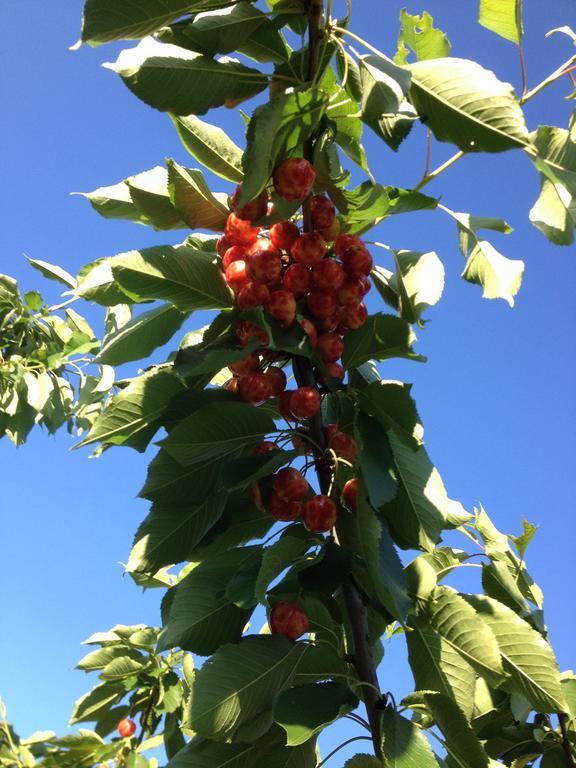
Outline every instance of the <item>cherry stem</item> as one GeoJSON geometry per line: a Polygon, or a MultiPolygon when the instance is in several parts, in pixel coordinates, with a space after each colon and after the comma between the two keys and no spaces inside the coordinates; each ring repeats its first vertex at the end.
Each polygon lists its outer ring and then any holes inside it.
{"type": "MultiPolygon", "coordinates": [[[[363,690],[363,697],[367,713],[375,755],[382,759],[381,738],[381,713],[378,707],[382,699],[376,672],[376,665],[368,635],[368,618],[367,609],[362,596],[352,578],[348,577],[343,585],[343,595],[353,638],[354,650],[354,666],[363,690]]],[[[320,488],[322,494],[328,495],[332,481],[332,470],[331,463],[326,457],[326,439],[324,431],[322,414],[320,410],[308,423],[311,438],[316,447],[315,456],[315,466],[320,488]]],[[[324,6],[323,0],[307,0],[306,4],[309,24],[309,45],[308,80],[313,81],[316,74],[319,61],[319,45],[323,37],[322,21],[324,6]]],[[[299,387],[318,387],[310,360],[296,356],[292,360],[295,379],[299,387]]],[[[312,231],[310,204],[310,197],[303,203],[304,232],[312,231]]],[[[305,146],[305,155],[309,162],[313,162],[314,150],[314,139],[309,139],[305,146]]]]}

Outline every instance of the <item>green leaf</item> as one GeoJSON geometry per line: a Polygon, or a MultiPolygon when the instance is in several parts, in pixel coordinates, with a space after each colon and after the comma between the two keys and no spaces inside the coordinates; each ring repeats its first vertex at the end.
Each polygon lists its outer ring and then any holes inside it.
{"type": "Polygon", "coordinates": [[[256,198],[268,183],[279,158],[297,149],[301,151],[303,142],[313,134],[318,126],[328,103],[328,94],[315,88],[278,95],[266,104],[255,109],[247,129],[247,146],[242,160],[244,175],[240,205],[256,198]]]}
{"type": "Polygon", "coordinates": [[[355,368],[372,359],[380,361],[396,357],[424,361],[423,357],[413,352],[412,346],[416,339],[416,334],[407,322],[392,315],[379,313],[370,316],[364,326],[347,334],[344,341],[345,346],[341,361],[348,370],[355,368]]]}
{"type": "Polygon", "coordinates": [[[159,638],[158,648],[162,651],[177,647],[205,656],[212,654],[224,643],[235,643],[239,641],[251,612],[235,606],[225,595],[226,586],[236,571],[253,555],[254,547],[249,547],[230,551],[200,563],[177,585],[168,592],[163,611],[163,621],[164,627],[159,638]]]}
{"type": "Polygon", "coordinates": [[[388,521],[394,541],[404,548],[415,548],[431,551],[439,539],[451,508],[451,504],[439,473],[431,462],[424,447],[414,451],[399,440],[392,431],[388,435],[394,457],[398,487],[398,496],[382,509],[388,521]]]}
{"type": "Polygon", "coordinates": [[[186,246],[157,246],[127,253],[115,259],[112,266],[112,273],[122,290],[136,301],[157,300],[166,300],[183,312],[201,309],[218,309],[230,306],[232,302],[231,296],[226,286],[221,272],[213,256],[186,246]]]}
{"type": "Polygon", "coordinates": [[[141,672],[146,665],[146,660],[142,657],[137,659],[127,653],[111,661],[105,666],[100,675],[101,679],[110,681],[121,680],[141,672]]]}
{"type": "MultiPolygon", "coordinates": [[[[159,420],[173,397],[185,388],[181,380],[167,370],[153,370],[133,380],[128,386],[113,397],[103,412],[96,420],[88,435],[79,443],[78,447],[100,442],[104,444],[121,445],[135,438],[144,439],[146,445],[159,427],[159,420]]],[[[136,450],[144,450],[140,446],[136,450]]]]}
{"type": "Polygon", "coordinates": [[[84,8],[81,40],[92,45],[100,44],[114,40],[142,38],[183,15],[229,4],[226,0],[141,0],[137,3],[127,5],[120,10],[115,0],[87,0],[84,8]]]}
{"type": "Polygon", "coordinates": [[[278,695],[289,686],[309,646],[301,643],[293,644],[278,636],[254,636],[245,638],[237,645],[222,646],[197,673],[193,687],[190,709],[190,723],[193,730],[201,736],[218,741],[225,741],[233,738],[243,726],[253,722],[258,718],[260,723],[259,734],[251,734],[255,739],[268,731],[272,720],[271,709],[278,695]]]}
{"type": "Polygon", "coordinates": [[[227,462],[225,474],[223,478],[224,486],[229,490],[234,490],[238,488],[246,488],[255,481],[269,476],[292,461],[301,454],[297,451],[286,451],[278,450],[254,456],[243,456],[231,462],[227,462]]]}
{"type": "Polygon", "coordinates": [[[445,279],[445,272],[444,265],[435,252],[420,252],[401,250],[394,252],[396,267],[396,275],[390,281],[392,288],[398,292],[400,316],[408,322],[421,324],[421,318],[424,311],[437,304],[443,294],[445,279]]]}
{"type": "Polygon", "coordinates": [[[265,549],[255,586],[255,596],[258,601],[264,603],[268,586],[286,569],[302,558],[315,542],[312,536],[306,539],[290,536],[289,532],[273,544],[265,549]]]}
{"type": "Polygon", "coordinates": [[[70,726],[79,722],[92,721],[99,718],[102,712],[120,701],[125,696],[125,689],[121,684],[105,682],[99,685],[76,701],[74,707],[70,721],[70,726]]]}
{"type": "Polygon", "coordinates": [[[125,306],[130,303],[135,303],[120,289],[115,280],[112,271],[112,264],[121,262],[122,254],[114,257],[99,259],[86,265],[80,270],[75,295],[90,301],[109,307],[125,306]]]}
{"type": "Polygon", "coordinates": [[[27,259],[30,265],[48,279],[54,280],[71,288],[76,288],[76,279],[65,270],[57,265],[53,265],[41,260],[38,260],[27,257],[27,259]]]}
{"type": "Polygon", "coordinates": [[[381,768],[382,764],[378,759],[370,755],[358,754],[346,762],[344,768],[381,768]]]}
{"type": "Polygon", "coordinates": [[[458,652],[475,671],[494,686],[499,685],[507,678],[500,657],[499,647],[493,633],[489,627],[463,597],[447,587],[438,587],[431,596],[427,608],[427,619],[432,627],[454,650],[458,652]]]}
{"type": "Polygon", "coordinates": [[[393,381],[378,381],[370,384],[358,393],[359,402],[361,410],[376,418],[384,428],[394,430],[398,437],[412,447],[416,448],[422,444],[423,429],[415,403],[411,395],[411,385],[393,381]]]}
{"type": "Polygon", "coordinates": [[[383,755],[387,768],[437,768],[437,762],[431,747],[421,730],[412,722],[396,712],[392,707],[387,707],[382,717],[383,755]]]}
{"type": "Polygon", "coordinates": [[[405,9],[400,10],[400,21],[401,27],[398,39],[398,50],[394,60],[398,64],[407,64],[408,49],[412,50],[418,60],[426,60],[450,56],[451,45],[446,34],[438,29],[434,28],[434,20],[426,10],[420,15],[412,15],[405,9]]]}
{"type": "Polygon", "coordinates": [[[242,447],[258,442],[267,434],[275,430],[275,424],[270,414],[265,410],[242,403],[231,402],[211,405],[193,414],[180,423],[161,444],[164,449],[183,466],[188,466],[214,458],[227,455],[242,447]]]}
{"type": "MultiPolygon", "coordinates": [[[[140,498],[145,498],[166,509],[170,507],[183,507],[190,504],[190,499],[197,493],[200,504],[220,485],[220,476],[222,472],[222,466],[220,462],[209,460],[203,465],[185,469],[164,451],[160,451],[149,465],[145,484],[139,494],[140,498]]],[[[199,399],[197,405],[198,410],[206,403],[199,399]]]]}
{"type": "Polygon", "coordinates": [[[436,691],[447,696],[455,701],[469,720],[472,714],[474,702],[470,692],[474,690],[476,677],[474,670],[457,650],[440,635],[424,620],[415,616],[410,618],[408,623],[409,631],[405,635],[408,648],[410,666],[417,689],[436,691]]]}
{"type": "Polygon", "coordinates": [[[387,437],[386,431],[378,421],[364,413],[359,413],[356,419],[355,428],[356,441],[359,447],[359,461],[369,497],[373,507],[377,509],[394,498],[397,492],[397,485],[394,473],[394,460],[387,437]]]}
{"type": "Polygon", "coordinates": [[[186,168],[180,165],[173,160],[168,160],[168,186],[172,203],[188,226],[192,229],[205,229],[216,232],[220,232],[224,229],[229,212],[226,195],[221,193],[212,193],[205,180],[200,170],[186,168]]]}
{"type": "Polygon", "coordinates": [[[274,707],[274,719],[287,733],[287,746],[292,747],[303,744],[326,727],[344,715],[354,710],[358,704],[358,699],[347,686],[336,682],[304,685],[286,690],[279,696],[274,707]]]}
{"type": "Polygon", "coordinates": [[[514,296],[520,291],[525,265],[523,261],[509,259],[500,254],[490,242],[485,240],[478,240],[467,261],[462,277],[469,282],[480,285],[483,290],[482,296],[487,299],[504,298],[512,307],[514,304],[514,296]]]}
{"type": "Polygon", "coordinates": [[[515,96],[512,86],[497,79],[494,73],[469,60],[456,58],[440,58],[410,64],[408,68],[412,75],[412,84],[409,97],[421,117],[431,129],[438,140],[450,142],[467,152],[499,152],[520,147],[525,148],[531,144],[522,110],[515,96]]]}
{"type": "Polygon", "coordinates": [[[465,595],[466,599],[473,607],[492,631],[500,648],[504,670],[511,676],[505,685],[506,689],[524,696],[538,712],[548,713],[568,711],[562,690],[556,659],[550,646],[539,633],[510,609],[501,603],[488,597],[465,595]]]}
{"type": "Polygon", "coordinates": [[[169,179],[166,168],[158,166],[151,170],[126,179],[125,183],[129,191],[131,199],[137,208],[146,217],[146,222],[158,230],[180,229],[186,227],[186,223],[173,205],[169,195],[168,183],[169,179]]]}
{"type": "Polygon", "coordinates": [[[465,718],[463,713],[453,701],[439,693],[424,693],[423,698],[428,708],[445,738],[447,750],[455,766],[459,768],[489,768],[489,759],[480,742],[465,718]]]}
{"type": "Polygon", "coordinates": [[[257,70],[243,65],[233,60],[217,60],[171,45],[164,44],[149,38],[144,40],[135,48],[124,50],[115,62],[103,65],[121,76],[125,84],[136,96],[149,105],[159,110],[182,115],[205,114],[209,109],[251,98],[265,89],[268,84],[268,77],[257,70]]]}
{"type": "Polygon", "coordinates": [[[98,363],[116,366],[130,361],[145,359],[157,348],[167,343],[187,318],[187,314],[181,312],[169,304],[164,304],[159,307],[138,315],[121,328],[110,335],[105,336],[102,347],[96,359],[98,363]]]}
{"type": "Polygon", "coordinates": [[[385,114],[396,114],[410,88],[411,79],[410,72],[404,68],[398,66],[392,61],[386,58],[373,55],[366,55],[359,58],[362,93],[362,119],[369,124],[385,114]]]}
{"type": "Polygon", "coordinates": [[[255,743],[235,744],[222,744],[196,737],[170,761],[169,768],[247,768],[251,766],[265,766],[265,768],[315,768],[317,764],[315,740],[313,740],[299,747],[293,748],[271,744],[264,740],[255,743]]]}
{"type": "Polygon", "coordinates": [[[500,36],[519,45],[523,34],[522,21],[522,0],[480,0],[480,10],[479,23],[486,28],[494,32],[500,36]]]}
{"type": "Polygon", "coordinates": [[[144,659],[143,655],[135,650],[129,648],[124,645],[111,645],[91,652],[81,659],[75,667],[86,672],[103,669],[113,661],[121,657],[128,657],[137,662],[143,663],[144,659]]]}
{"type": "Polygon", "coordinates": [[[199,119],[193,115],[185,116],[170,115],[183,144],[190,154],[212,172],[221,177],[234,182],[241,182],[243,177],[242,166],[242,151],[227,135],[222,129],[199,119]]]}
{"type": "MultiPolygon", "coordinates": [[[[190,503],[185,506],[178,506],[174,504],[162,505],[154,505],[148,515],[138,528],[126,568],[129,573],[154,573],[162,567],[182,562],[193,558],[194,549],[222,516],[227,498],[225,494],[215,494],[211,487],[212,495],[196,504],[190,503]]],[[[197,489],[191,484],[190,493],[197,493],[197,489]]]]}
{"type": "Polygon", "coordinates": [[[483,562],[482,567],[482,584],[484,592],[486,595],[495,599],[506,605],[517,613],[530,610],[528,605],[507,565],[503,562],[499,561],[495,561],[487,564],[483,562]]]}

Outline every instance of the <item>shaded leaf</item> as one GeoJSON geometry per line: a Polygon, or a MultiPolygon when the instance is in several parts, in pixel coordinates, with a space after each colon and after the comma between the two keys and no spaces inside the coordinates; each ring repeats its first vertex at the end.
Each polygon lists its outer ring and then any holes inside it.
{"type": "Polygon", "coordinates": [[[235,182],[242,182],[243,175],[241,162],[242,158],[242,151],[227,135],[221,128],[210,124],[193,115],[184,116],[170,115],[183,144],[189,153],[212,172],[228,180],[235,182]]]}
{"type": "Polygon", "coordinates": [[[342,357],[343,364],[348,369],[355,368],[372,359],[380,361],[396,357],[423,361],[422,356],[416,354],[411,348],[416,339],[416,334],[407,322],[394,316],[379,313],[370,316],[364,326],[347,334],[344,341],[345,347],[342,357]]]}
{"type": "Polygon", "coordinates": [[[220,232],[224,229],[229,212],[226,195],[221,193],[212,193],[205,180],[201,171],[196,169],[185,168],[173,160],[168,160],[168,187],[172,203],[188,226],[192,229],[206,229],[216,232],[220,232]]]}
{"type": "Polygon", "coordinates": [[[420,729],[412,722],[396,712],[393,708],[387,707],[382,717],[383,755],[387,768],[437,768],[437,763],[433,750],[420,729]]]}
{"type": "Polygon", "coordinates": [[[358,699],[347,686],[337,682],[315,683],[285,690],[279,697],[274,706],[274,719],[287,733],[287,746],[292,747],[306,743],[317,733],[344,715],[354,710],[358,704],[358,699]]]}

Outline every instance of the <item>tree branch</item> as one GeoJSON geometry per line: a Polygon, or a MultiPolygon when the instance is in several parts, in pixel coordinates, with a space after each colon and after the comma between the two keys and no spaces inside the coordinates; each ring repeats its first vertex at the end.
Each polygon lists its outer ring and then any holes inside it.
{"type": "Polygon", "coordinates": [[[569,768],[576,768],[576,763],[574,760],[567,729],[568,716],[564,714],[558,714],[558,717],[560,728],[562,735],[562,747],[566,757],[566,762],[569,768]]]}

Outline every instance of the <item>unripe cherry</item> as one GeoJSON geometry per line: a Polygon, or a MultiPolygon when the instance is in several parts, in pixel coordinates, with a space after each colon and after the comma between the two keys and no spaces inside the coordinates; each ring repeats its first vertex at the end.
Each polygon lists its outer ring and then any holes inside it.
{"type": "Polygon", "coordinates": [[[292,292],[284,290],[278,290],[272,292],[269,297],[264,306],[266,311],[277,320],[282,327],[290,327],[295,321],[297,309],[296,300],[292,292]]]}
{"type": "Polygon", "coordinates": [[[245,261],[247,251],[245,246],[237,246],[232,246],[227,249],[222,258],[222,267],[224,271],[229,267],[229,265],[235,261],[245,261]]]}
{"type": "Polygon", "coordinates": [[[280,396],[285,389],[287,384],[287,378],[285,372],[280,368],[272,366],[265,371],[265,375],[270,385],[272,392],[272,396],[280,396]]]}
{"type": "Polygon", "coordinates": [[[364,246],[363,242],[357,235],[349,234],[342,234],[337,237],[334,243],[334,252],[340,258],[347,249],[353,246],[364,246]]]}
{"type": "Polygon", "coordinates": [[[369,275],[372,269],[373,264],[373,260],[368,250],[363,246],[351,246],[341,255],[344,271],[349,277],[358,279],[360,277],[369,275]]]}
{"type": "Polygon", "coordinates": [[[282,499],[276,494],[272,493],[268,499],[267,510],[277,521],[284,522],[288,522],[293,521],[300,517],[302,509],[302,503],[297,501],[289,501],[282,499]]]}
{"type": "Polygon", "coordinates": [[[320,262],[324,257],[326,253],[326,243],[322,237],[318,232],[310,232],[302,235],[293,243],[290,252],[293,259],[298,263],[311,266],[320,262]]]}
{"type": "Polygon", "coordinates": [[[250,373],[240,377],[238,381],[238,393],[241,399],[251,404],[255,405],[263,403],[272,396],[272,389],[270,383],[265,374],[258,372],[250,373]]]}
{"type": "Polygon", "coordinates": [[[329,229],[332,225],[336,216],[336,210],[331,200],[323,195],[314,195],[310,201],[310,206],[313,228],[316,230],[329,229]]]}
{"type": "Polygon", "coordinates": [[[302,501],[307,495],[309,491],[309,485],[307,481],[298,470],[290,467],[281,470],[273,476],[272,483],[273,490],[279,498],[285,501],[302,501]]]}
{"type": "Polygon", "coordinates": [[[279,252],[266,240],[259,240],[249,249],[246,259],[248,273],[254,282],[270,285],[276,285],[280,280],[282,273],[282,263],[279,252]]]}
{"type": "Polygon", "coordinates": [[[302,318],[299,322],[302,327],[307,335],[310,343],[312,347],[316,347],[318,342],[318,333],[315,325],[311,321],[306,318],[302,318]]]}
{"type": "Polygon", "coordinates": [[[358,490],[359,481],[358,478],[352,478],[345,483],[342,492],[342,498],[345,504],[351,512],[356,512],[357,508],[358,490]]]}
{"type": "Polygon", "coordinates": [[[312,267],[312,278],[315,286],[322,289],[329,289],[336,292],[342,285],[346,279],[346,275],[341,264],[333,259],[325,259],[312,267]]]}
{"type": "Polygon", "coordinates": [[[262,346],[268,346],[269,342],[269,337],[266,331],[255,324],[248,321],[243,321],[235,327],[235,333],[242,347],[243,346],[247,346],[252,339],[257,339],[262,346]]]}
{"type": "Polygon", "coordinates": [[[136,731],[136,725],[134,721],[128,718],[123,718],[118,724],[117,729],[121,737],[126,738],[133,736],[136,731]]]}
{"type": "Polygon", "coordinates": [[[365,287],[362,280],[347,278],[339,289],[337,293],[338,300],[341,305],[356,305],[360,303],[365,294],[365,287]]]}
{"type": "Polygon", "coordinates": [[[300,235],[300,231],[298,227],[295,223],[288,221],[283,221],[275,224],[270,228],[270,239],[275,248],[283,250],[289,251],[293,243],[297,240],[300,235]]]}
{"type": "Polygon", "coordinates": [[[311,313],[316,317],[320,319],[326,319],[332,317],[336,312],[338,308],[338,302],[335,292],[324,289],[313,289],[309,294],[307,298],[307,305],[311,313]]]}
{"type": "Polygon", "coordinates": [[[310,532],[322,533],[330,531],[336,522],[338,514],[336,505],[332,499],[324,495],[318,495],[304,503],[302,510],[302,518],[305,526],[310,532]]]}
{"type": "Polygon", "coordinates": [[[321,399],[320,395],[316,389],[312,387],[300,387],[291,394],[289,405],[290,410],[296,419],[301,420],[306,420],[311,418],[319,412],[321,405],[321,399]]]}
{"type": "Polygon", "coordinates": [[[246,262],[242,261],[233,261],[228,267],[225,272],[225,278],[226,282],[233,291],[237,293],[249,283],[250,279],[246,270],[246,262]]]}
{"type": "Polygon", "coordinates": [[[358,447],[356,441],[350,436],[342,432],[338,431],[331,436],[328,443],[330,448],[338,457],[353,461],[356,459],[358,452],[358,447]]]}
{"type": "Polygon", "coordinates": [[[258,371],[260,364],[260,358],[257,352],[253,352],[248,355],[232,363],[228,366],[230,371],[237,376],[241,376],[250,373],[258,371]]]}
{"type": "Polygon", "coordinates": [[[249,246],[257,240],[260,228],[251,226],[251,223],[240,218],[233,213],[228,216],[225,228],[225,236],[231,245],[238,245],[249,246]]]}
{"type": "Polygon", "coordinates": [[[329,332],[320,335],[318,339],[318,349],[323,361],[327,363],[332,363],[337,361],[341,356],[344,350],[344,345],[339,335],[333,332],[329,332]]]}
{"type": "Polygon", "coordinates": [[[354,330],[363,326],[366,322],[368,316],[366,307],[363,303],[356,305],[347,305],[344,307],[340,316],[340,321],[343,328],[349,330],[354,330]]]}
{"type": "Polygon", "coordinates": [[[232,209],[239,218],[248,221],[254,221],[264,217],[266,215],[268,206],[268,193],[264,190],[258,197],[239,208],[237,204],[241,194],[242,186],[238,185],[230,199],[230,204],[232,209]]]}
{"type": "Polygon", "coordinates": [[[316,177],[316,173],[314,168],[310,162],[304,158],[291,158],[284,161],[276,167],[273,178],[275,190],[279,196],[286,200],[291,201],[304,200],[310,193],[314,185],[316,177]]]}
{"type": "Polygon", "coordinates": [[[225,253],[232,245],[226,236],[222,235],[217,241],[216,248],[217,252],[222,259],[225,253]]]}
{"type": "Polygon", "coordinates": [[[282,636],[291,641],[295,641],[309,631],[309,621],[305,612],[295,603],[281,602],[276,605],[270,613],[269,624],[272,634],[282,636]]]}
{"type": "Polygon", "coordinates": [[[254,447],[251,451],[252,455],[262,455],[273,451],[280,450],[277,444],[271,441],[263,441],[254,447]]]}
{"type": "Polygon", "coordinates": [[[308,293],[312,286],[312,273],[310,267],[304,264],[294,263],[289,266],[284,274],[282,282],[285,289],[290,291],[297,297],[301,297],[308,293]]]}
{"type": "Polygon", "coordinates": [[[237,301],[238,307],[242,310],[263,306],[270,294],[268,287],[266,285],[250,281],[240,290],[237,296],[237,301]]]}

